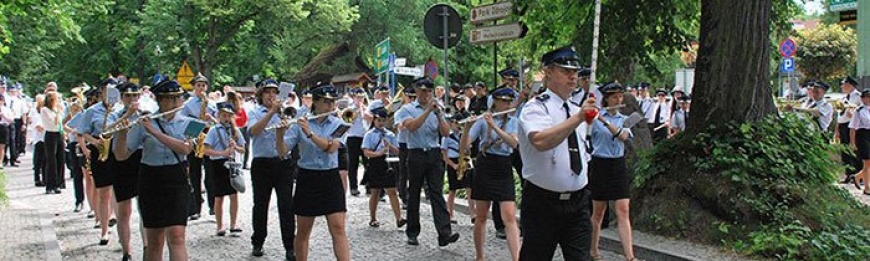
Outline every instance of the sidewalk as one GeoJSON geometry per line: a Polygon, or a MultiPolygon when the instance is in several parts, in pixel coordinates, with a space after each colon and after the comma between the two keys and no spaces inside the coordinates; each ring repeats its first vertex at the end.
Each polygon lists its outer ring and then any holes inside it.
{"type": "MultiPolygon", "coordinates": [[[[19,166],[6,169],[9,204],[0,210],[0,250],[0,261],[41,260],[55,261],[60,260],[94,261],[121,260],[121,251],[115,227],[111,228],[111,240],[108,246],[99,246],[99,229],[93,229],[95,221],[86,217],[88,206],[80,213],[73,213],[74,201],[72,181],[67,179],[67,189],[56,195],[45,195],[43,187],[34,187],[29,151],[19,166]]],[[[404,228],[397,229],[387,203],[381,203],[378,208],[378,216],[382,224],[380,228],[368,227],[368,198],[348,196],[347,205],[348,209],[347,230],[350,240],[352,259],[358,261],[410,260],[421,261],[474,260],[474,247],[470,217],[460,212],[454,217],[460,223],[453,226],[453,230],[462,234],[459,241],[446,247],[438,247],[429,204],[421,204],[421,218],[422,232],[419,238],[420,246],[407,246],[404,228]]],[[[239,237],[215,237],[214,217],[206,215],[200,220],[189,222],[187,229],[187,242],[190,260],[247,260],[260,261],[283,260],[284,251],[280,241],[276,203],[274,195],[271,202],[268,231],[269,235],[264,246],[265,256],[260,258],[250,257],[250,250],[252,195],[250,191],[239,195],[239,226],[244,230],[239,237]]],[[[334,260],[331,241],[324,218],[318,218],[311,239],[310,260],[334,260]]],[[[497,261],[510,260],[506,241],[495,238],[495,232],[491,225],[487,225],[486,259],[497,261]]],[[[141,260],[141,236],[137,227],[139,220],[138,212],[134,208],[132,222],[134,227],[131,240],[134,260],[141,260]]],[[[611,252],[601,252],[607,260],[625,260],[620,256],[611,252]]],[[[561,260],[561,254],[557,251],[555,260],[561,260]]]]}

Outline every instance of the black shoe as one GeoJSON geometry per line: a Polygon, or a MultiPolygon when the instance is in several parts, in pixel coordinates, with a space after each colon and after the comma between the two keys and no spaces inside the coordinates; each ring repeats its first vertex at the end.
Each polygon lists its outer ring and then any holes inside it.
{"type": "Polygon", "coordinates": [[[213,216],[215,215],[215,213],[213,209],[210,209],[209,212],[210,215],[213,216]]]}
{"type": "Polygon", "coordinates": [[[443,247],[455,242],[459,239],[460,236],[459,233],[454,233],[445,238],[439,237],[438,244],[439,246],[443,247]]]}
{"type": "Polygon", "coordinates": [[[398,227],[400,228],[406,225],[407,224],[407,220],[405,219],[401,219],[403,220],[398,221],[397,226],[398,227]]]}
{"type": "Polygon", "coordinates": [[[122,261],[131,261],[132,259],[131,255],[127,254],[124,254],[122,258],[122,261]]]}
{"type": "Polygon", "coordinates": [[[296,258],[294,252],[290,251],[285,254],[285,259],[288,261],[296,261],[296,258]]]}
{"type": "Polygon", "coordinates": [[[52,194],[55,192],[51,190],[47,190],[46,189],[45,194],[52,194]]]}
{"type": "Polygon", "coordinates": [[[61,183],[63,184],[59,185],[59,189],[66,189],[65,183],[61,183]]]}
{"type": "Polygon", "coordinates": [[[500,239],[506,239],[506,233],[504,229],[500,229],[502,230],[497,230],[496,233],[496,237],[500,239]]]}
{"type": "Polygon", "coordinates": [[[855,178],[855,175],[848,175],[845,179],[840,182],[842,184],[848,184],[853,182],[855,178]]]}
{"type": "Polygon", "coordinates": [[[108,223],[109,223],[109,227],[112,227],[116,225],[117,223],[117,219],[113,218],[111,219],[110,219],[108,223]]]}
{"type": "Polygon", "coordinates": [[[220,230],[222,231],[218,231],[216,235],[220,237],[222,237],[226,235],[226,230],[220,230]]]}
{"type": "Polygon", "coordinates": [[[46,186],[45,183],[41,182],[36,182],[35,185],[37,187],[44,187],[46,186]]]}
{"type": "Polygon", "coordinates": [[[254,246],[252,251],[251,255],[256,257],[260,257],[264,255],[264,253],[262,249],[262,246],[254,246]]]}
{"type": "Polygon", "coordinates": [[[19,165],[15,164],[10,164],[6,166],[10,167],[19,167],[19,165]]]}
{"type": "Polygon", "coordinates": [[[200,217],[200,215],[198,214],[192,214],[194,215],[190,215],[189,218],[190,221],[194,221],[199,219],[200,217]]]}
{"type": "Polygon", "coordinates": [[[108,236],[101,238],[99,244],[100,245],[108,245],[109,241],[109,240],[108,236]]]}
{"type": "Polygon", "coordinates": [[[407,243],[408,245],[412,245],[416,246],[419,245],[419,242],[416,237],[410,237],[407,239],[407,243]]]}
{"type": "Polygon", "coordinates": [[[82,210],[83,206],[83,204],[82,203],[78,203],[75,205],[74,212],[76,213],[80,212],[82,210]]]}
{"type": "Polygon", "coordinates": [[[54,194],[61,194],[61,190],[59,189],[55,189],[54,192],[54,194]]]}
{"type": "Polygon", "coordinates": [[[351,191],[351,195],[353,196],[357,196],[361,193],[356,189],[352,189],[351,191]]]}
{"type": "Polygon", "coordinates": [[[93,211],[89,211],[87,215],[87,218],[94,218],[95,216],[94,212],[93,211]]]}
{"type": "Polygon", "coordinates": [[[406,203],[402,203],[401,205],[401,209],[403,210],[407,210],[407,205],[406,203]]]}

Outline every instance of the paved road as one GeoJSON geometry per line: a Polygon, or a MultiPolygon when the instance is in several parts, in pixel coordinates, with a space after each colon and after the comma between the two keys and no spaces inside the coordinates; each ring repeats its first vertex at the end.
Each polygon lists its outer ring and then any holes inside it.
{"type": "MultiPolygon", "coordinates": [[[[4,249],[0,255],[1,260],[71,260],[84,261],[121,260],[121,248],[117,241],[116,231],[112,230],[112,242],[107,246],[99,246],[99,229],[93,229],[94,220],[86,217],[86,211],[73,213],[74,199],[71,180],[66,181],[68,189],[57,195],[44,195],[44,188],[33,186],[29,152],[20,167],[6,169],[7,191],[11,202],[0,213],[0,247],[4,249]]],[[[383,202],[378,208],[379,219],[385,223],[379,228],[368,227],[367,198],[348,196],[349,217],[347,223],[353,260],[474,260],[471,217],[457,212],[458,225],[454,225],[454,230],[462,234],[457,243],[441,248],[437,247],[436,235],[428,205],[421,206],[422,231],[419,246],[409,246],[405,244],[404,229],[396,229],[389,206],[383,202]]],[[[240,237],[215,237],[215,225],[213,215],[189,223],[187,231],[188,246],[191,260],[283,260],[284,252],[280,240],[275,199],[271,201],[269,221],[269,236],[264,247],[266,255],[260,258],[250,256],[252,194],[240,194],[239,226],[245,230],[240,237]]],[[[319,218],[312,236],[310,260],[333,260],[331,241],[325,225],[325,219],[319,218]]],[[[493,229],[490,224],[486,248],[488,260],[510,260],[506,241],[495,238],[493,229]]],[[[141,260],[141,238],[138,229],[133,230],[133,260],[141,260]]],[[[624,260],[622,256],[609,252],[603,252],[607,260],[624,260]]],[[[133,223],[138,225],[139,215],[134,211],[133,223]]],[[[561,255],[557,253],[556,260],[561,260],[561,255]]]]}

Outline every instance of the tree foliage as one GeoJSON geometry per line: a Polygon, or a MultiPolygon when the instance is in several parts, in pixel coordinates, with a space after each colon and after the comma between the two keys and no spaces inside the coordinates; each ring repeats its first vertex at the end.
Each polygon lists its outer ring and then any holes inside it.
{"type": "Polygon", "coordinates": [[[818,79],[823,79],[842,78],[848,74],[848,71],[857,60],[857,37],[855,31],[850,28],[834,24],[821,24],[813,29],[804,30],[799,32],[796,41],[799,47],[797,51],[796,62],[800,71],[809,78],[818,79]]]}

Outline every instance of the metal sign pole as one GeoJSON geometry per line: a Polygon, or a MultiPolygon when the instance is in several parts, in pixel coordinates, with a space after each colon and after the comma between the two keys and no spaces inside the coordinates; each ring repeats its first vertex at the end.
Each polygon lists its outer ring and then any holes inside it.
{"type": "MultiPolygon", "coordinates": [[[[448,40],[449,36],[448,27],[448,20],[449,12],[448,7],[444,6],[442,10],[443,32],[442,37],[444,53],[444,65],[443,63],[444,71],[445,85],[450,87],[449,69],[448,62],[448,40]]],[[[444,99],[445,107],[449,102],[449,97],[445,97],[444,99]]]]}
{"type": "Polygon", "coordinates": [[[600,18],[601,14],[601,0],[595,0],[595,15],[594,22],[593,43],[591,59],[591,67],[590,84],[594,86],[596,82],[597,64],[599,41],[600,18]]]}

